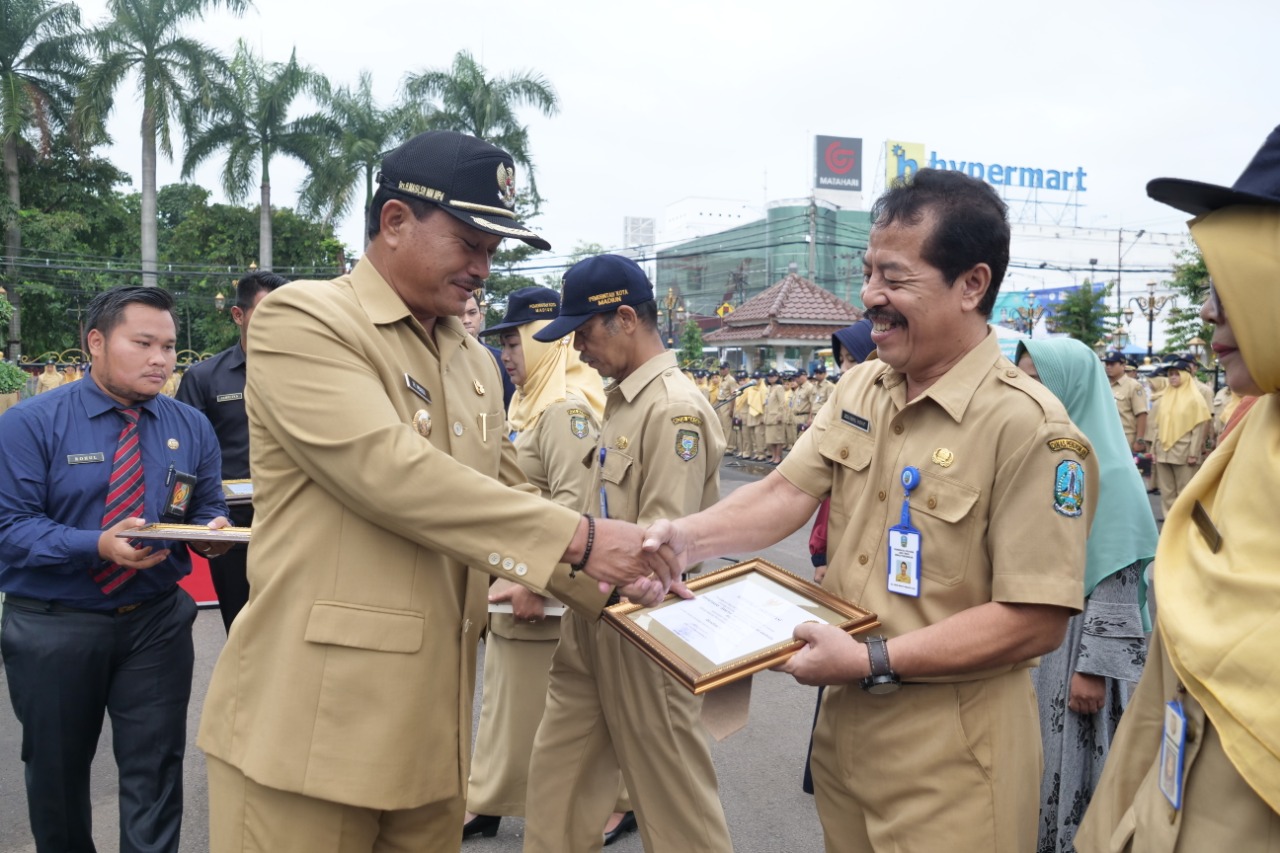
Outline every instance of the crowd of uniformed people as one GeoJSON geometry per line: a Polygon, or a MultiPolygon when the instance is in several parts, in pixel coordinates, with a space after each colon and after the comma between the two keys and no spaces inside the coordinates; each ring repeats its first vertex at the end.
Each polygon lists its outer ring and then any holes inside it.
{"type": "Polygon", "coordinates": [[[205,699],[197,742],[207,757],[213,851],[456,851],[468,835],[495,836],[504,817],[524,817],[527,852],[592,851],[636,830],[650,853],[733,850],[702,718],[703,702],[599,617],[604,606],[691,596],[683,580],[706,559],[765,548],[812,522],[816,580],[879,617],[875,635],[854,637],[828,623],[796,626],[803,648],[776,669],[820,688],[808,774],[820,821],[812,846],[843,851],[1280,851],[1280,712],[1272,697],[1280,586],[1265,505],[1275,486],[1280,300],[1280,128],[1232,188],[1158,178],[1148,193],[1186,212],[1213,279],[1203,310],[1226,380],[1216,396],[1187,356],[1142,369],[1067,339],[1020,342],[1014,361],[1004,357],[987,322],[1010,256],[1007,208],[989,185],[955,172],[923,170],[877,199],[864,264],[864,319],[831,339],[839,372],[681,368],[662,342],[651,281],[631,259],[599,254],[571,267],[558,290],[531,286],[508,296],[502,321],[480,330],[476,299],[503,237],[548,246],[514,215],[514,165],[504,150],[460,133],[425,132],[386,155],[367,217],[368,251],[350,274],[328,282],[287,283],[265,272],[244,278],[233,311],[241,340],[188,373],[172,400],[177,321],[172,298],[159,288],[121,287],[95,297],[86,318],[91,368],[79,383],[46,369],[36,396],[0,415],[0,649],[22,740],[30,826],[38,851],[93,850],[88,776],[104,714],[111,717],[120,782],[120,851],[178,850],[195,605],[176,585],[197,552],[210,559],[228,633],[205,699]],[[724,460],[759,463],[760,478],[721,498],[719,470],[724,460]],[[473,756],[470,726],[477,645],[486,642],[480,722],[473,756]],[[227,504],[223,481],[253,481],[253,508],[227,504]],[[248,553],[226,534],[253,525],[248,553]],[[1152,492],[1160,492],[1164,529],[1158,544],[1152,492]]]}

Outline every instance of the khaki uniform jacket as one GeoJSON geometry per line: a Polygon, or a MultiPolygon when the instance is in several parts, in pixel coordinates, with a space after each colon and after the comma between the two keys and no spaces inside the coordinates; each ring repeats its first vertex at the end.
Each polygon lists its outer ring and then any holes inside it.
{"type": "Polygon", "coordinates": [[[295,282],[272,293],[258,306],[251,329],[246,391],[256,512],[248,571],[252,591],[214,668],[197,745],[267,787],[360,807],[401,810],[461,796],[468,773],[477,638],[486,616],[487,577],[467,567],[529,582],[587,613],[598,613],[601,600],[595,581],[581,574],[571,581],[559,560],[580,521],[579,514],[538,497],[520,474],[514,446],[505,438],[502,387],[494,359],[453,317],[440,318],[429,335],[367,260],[347,276],[328,282],[295,282]],[[431,417],[428,438],[414,427],[431,417]]]}
{"type": "MultiPolygon", "coordinates": [[[[1057,605],[1078,611],[1082,608],[1086,542],[1098,488],[1097,464],[1089,446],[1054,395],[1002,356],[993,333],[911,403],[906,402],[906,378],[879,360],[846,371],[833,396],[778,469],[787,480],[815,498],[831,494],[827,553],[831,567],[823,586],[879,615],[887,637],[908,633],[989,601],[1057,605]],[[918,598],[887,591],[889,527],[899,523],[903,494],[901,471],[909,464],[919,469],[923,480],[910,496],[911,522],[921,535],[921,592],[918,598]],[[1083,502],[1071,504],[1072,492],[1083,502]]],[[[930,680],[967,681],[998,674],[989,670],[930,680]]],[[[1033,666],[1035,658],[998,671],[1033,666]]]]}
{"type": "MultiPolygon", "coordinates": [[[[576,510],[583,507],[591,478],[590,468],[583,462],[597,445],[599,426],[589,406],[580,399],[570,396],[565,400],[556,402],[547,407],[531,429],[517,435],[515,441],[517,463],[531,484],[538,488],[542,496],[561,506],[576,510]]],[[[560,620],[554,616],[533,624],[517,622],[512,614],[494,614],[489,616],[489,627],[493,633],[506,638],[520,640],[554,640],[559,638],[560,620]]]]}
{"type": "Polygon", "coordinates": [[[1138,416],[1149,411],[1149,406],[1145,389],[1141,383],[1130,377],[1123,375],[1110,385],[1120,417],[1122,426],[1129,446],[1132,446],[1136,438],[1137,425],[1136,420],[1138,416]]]}
{"type": "Polygon", "coordinates": [[[821,379],[811,383],[813,387],[811,402],[811,420],[816,418],[818,414],[830,397],[834,387],[833,384],[825,379],[821,379]]]}
{"type": "Polygon", "coordinates": [[[41,394],[53,389],[61,386],[64,382],[64,378],[62,374],[56,372],[51,374],[42,372],[37,379],[36,395],[41,394]]]}
{"type": "MultiPolygon", "coordinates": [[[[713,505],[719,498],[719,467],[726,443],[710,406],[691,383],[676,370],[675,354],[668,351],[652,358],[619,383],[609,389],[599,444],[605,451],[604,466],[594,465],[593,495],[604,486],[610,518],[632,521],[644,526],[660,518],[679,518],[713,505]]],[[[592,512],[593,500],[589,495],[586,509],[592,512]]]]}
{"type": "MultiPolygon", "coordinates": [[[[1151,446],[1154,461],[1158,463],[1181,465],[1187,465],[1189,457],[1195,457],[1202,462],[1206,452],[1206,442],[1213,437],[1213,419],[1211,418],[1198,424],[1176,441],[1169,449],[1165,450],[1157,434],[1154,442],[1151,446]]],[[[1213,400],[1212,391],[1202,383],[1196,382],[1196,387],[1205,399],[1211,414],[1213,410],[1213,400]]],[[[1154,411],[1148,421],[1154,425],[1156,421],[1154,411]]],[[[1153,425],[1152,432],[1158,432],[1153,425]]]]}
{"type": "Polygon", "coordinates": [[[721,377],[717,390],[716,397],[716,402],[721,402],[732,399],[737,392],[738,384],[732,375],[721,377]]]}

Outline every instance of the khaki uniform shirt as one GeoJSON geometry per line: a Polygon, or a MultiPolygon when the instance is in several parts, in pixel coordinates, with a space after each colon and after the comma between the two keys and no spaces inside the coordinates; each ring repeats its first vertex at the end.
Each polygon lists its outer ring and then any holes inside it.
{"type": "Polygon", "coordinates": [[[46,373],[42,372],[38,377],[37,382],[36,395],[41,394],[53,389],[61,386],[65,380],[62,374],[56,372],[52,373],[46,373]]]}
{"type": "Polygon", "coordinates": [[[585,509],[598,510],[598,492],[603,485],[610,518],[632,521],[644,526],[659,518],[679,518],[713,505],[719,498],[719,466],[726,444],[711,406],[692,384],[676,370],[675,354],[667,351],[651,359],[609,390],[599,441],[605,453],[603,467],[594,459],[594,478],[585,509]]]}
{"type": "MultiPolygon", "coordinates": [[[[545,409],[532,428],[515,435],[516,461],[529,482],[538,488],[542,496],[562,506],[577,510],[583,507],[590,483],[590,470],[583,460],[597,443],[600,427],[586,402],[571,395],[567,399],[553,403],[545,409]]],[[[533,624],[517,622],[512,614],[496,613],[489,616],[490,630],[499,636],[520,640],[556,640],[559,635],[559,618],[551,617],[533,624]]]]}
{"type": "Polygon", "coordinates": [[[814,388],[811,400],[811,419],[816,418],[818,414],[829,398],[834,387],[826,378],[812,382],[814,388]]]}
{"type": "Polygon", "coordinates": [[[1149,411],[1149,406],[1145,389],[1141,383],[1130,377],[1122,375],[1119,379],[1110,383],[1128,445],[1132,446],[1137,437],[1136,433],[1137,427],[1136,419],[1140,415],[1149,411]]]}
{"type": "Polygon", "coordinates": [[[263,786],[380,811],[409,808],[462,796],[468,777],[477,639],[487,614],[488,577],[468,567],[539,586],[585,614],[597,615],[603,600],[595,581],[557,564],[581,520],[579,513],[541,499],[519,471],[515,448],[504,435],[505,413],[496,361],[453,317],[439,318],[430,335],[366,259],[347,276],[328,282],[295,282],[269,294],[254,312],[246,388],[256,515],[248,568],[251,593],[213,670],[197,744],[263,786]]]}
{"type": "MultiPolygon", "coordinates": [[[[831,496],[827,554],[831,567],[823,586],[877,614],[889,638],[928,626],[954,614],[991,601],[1056,605],[1079,611],[1083,604],[1085,545],[1098,487],[1097,464],[1085,438],[1072,424],[1058,398],[1002,356],[993,333],[911,403],[906,402],[906,378],[881,362],[868,362],[845,373],[830,400],[778,469],[783,477],[813,497],[831,496]],[[906,465],[918,467],[923,480],[911,495],[911,522],[921,535],[921,591],[918,599],[887,591],[888,528],[899,523],[903,494],[900,476],[906,465]]],[[[991,670],[938,679],[945,681],[971,680],[997,674],[991,670]]],[[[999,671],[1035,665],[1035,659],[999,671]]]]}
{"type": "Polygon", "coordinates": [[[792,395],[790,403],[794,419],[797,424],[803,424],[808,422],[813,406],[814,392],[815,388],[812,382],[807,381],[795,389],[792,395]]]}
{"type": "Polygon", "coordinates": [[[770,386],[766,386],[765,391],[763,417],[765,426],[783,425],[787,409],[786,390],[780,383],[770,386]]]}
{"type": "Polygon", "coordinates": [[[738,384],[732,375],[721,377],[716,396],[716,402],[720,402],[732,399],[737,391],[738,384]]]}

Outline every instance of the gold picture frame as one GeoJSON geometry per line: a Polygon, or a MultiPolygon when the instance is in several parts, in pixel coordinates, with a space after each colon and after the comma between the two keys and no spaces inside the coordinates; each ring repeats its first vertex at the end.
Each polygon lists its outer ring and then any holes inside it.
{"type": "MultiPolygon", "coordinates": [[[[603,618],[696,696],[785,661],[803,647],[803,643],[792,638],[755,645],[753,627],[736,624],[709,635],[700,624],[670,626],[678,620],[675,610],[665,619],[658,613],[685,601],[673,594],[651,608],[627,601],[604,609],[603,618]],[[733,635],[737,641],[724,643],[714,634],[733,635]]],[[[764,597],[785,609],[789,603],[805,611],[813,620],[835,625],[851,635],[872,629],[880,624],[876,615],[834,595],[814,583],[765,560],[756,557],[694,579],[686,584],[696,599],[718,590],[718,597],[764,597]],[[729,589],[744,582],[752,588],[729,589]]]]}
{"type": "Polygon", "coordinates": [[[231,479],[222,481],[222,489],[225,502],[230,506],[252,503],[253,495],[253,487],[251,479],[231,479]]]}
{"type": "Polygon", "coordinates": [[[117,538],[147,540],[156,540],[190,542],[237,543],[249,543],[251,535],[251,528],[231,526],[219,529],[212,529],[203,525],[155,523],[139,528],[116,533],[117,538]]]}

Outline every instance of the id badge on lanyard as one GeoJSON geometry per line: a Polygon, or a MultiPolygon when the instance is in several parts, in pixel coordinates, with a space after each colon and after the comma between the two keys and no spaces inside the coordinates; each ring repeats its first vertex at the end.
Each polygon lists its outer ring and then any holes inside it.
{"type": "Polygon", "coordinates": [[[890,592],[913,597],[920,596],[921,560],[921,533],[911,525],[909,502],[911,492],[920,484],[921,474],[915,466],[905,466],[901,475],[904,494],[899,524],[889,527],[888,535],[887,587],[890,592]]]}
{"type": "Polygon", "coordinates": [[[1186,740],[1186,716],[1180,699],[1176,698],[1166,703],[1159,761],[1158,787],[1175,810],[1180,809],[1183,791],[1183,774],[1186,740]]]}

